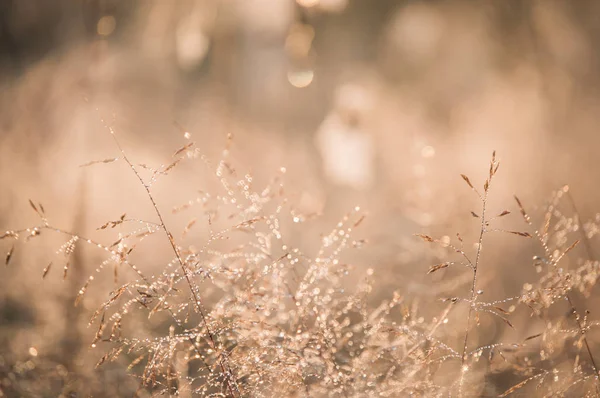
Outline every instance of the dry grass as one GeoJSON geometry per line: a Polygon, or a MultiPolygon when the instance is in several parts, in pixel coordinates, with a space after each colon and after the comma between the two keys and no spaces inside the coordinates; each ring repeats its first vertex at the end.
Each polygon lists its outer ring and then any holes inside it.
{"type": "MultiPolygon", "coordinates": [[[[517,198],[515,208],[527,223],[511,218],[511,210],[494,209],[490,201],[499,163],[494,153],[482,188],[467,176],[461,176],[480,201],[480,208],[470,213],[480,227],[475,241],[469,245],[459,232],[455,239],[419,235],[426,242],[444,248],[444,260],[423,271],[431,274],[432,285],[463,279],[467,272],[468,287],[457,283],[452,294],[437,297],[435,301],[403,291],[379,294],[373,268],[364,272],[352,268],[352,258],[366,241],[355,236],[366,215],[357,206],[323,236],[317,253],[305,253],[287,237],[287,225],[305,222],[305,215],[299,214],[286,198],[284,170],[265,187],[257,187],[251,174],[239,173],[230,157],[230,137],[220,160],[213,166],[186,133],[180,149],[174,149],[171,162],[157,167],[136,163],[121,144],[111,126],[107,126],[117,146],[117,157],[86,163],[85,168],[116,162],[135,175],[154,213],[150,220],[123,215],[97,227],[98,239],[54,225],[42,205],[30,200],[40,222],[26,229],[8,230],[2,236],[8,267],[19,251],[37,250],[28,246],[52,233],[61,237],[56,255],[40,272],[43,278],[62,272],[61,278],[79,283],[71,297],[81,311],[88,313],[93,339],[79,344],[93,348],[85,354],[96,358],[96,371],[57,366],[52,358],[30,353],[33,358],[0,363],[0,391],[7,396],[45,396],[43,390],[65,395],[79,391],[83,395],[183,396],[596,396],[599,391],[596,326],[586,303],[596,286],[600,267],[595,258],[593,238],[599,230],[597,220],[582,221],[567,188],[557,191],[543,213],[541,227],[536,224],[517,198]],[[168,210],[159,203],[152,189],[184,162],[210,168],[220,186],[168,210]],[[500,242],[502,259],[499,263],[523,262],[513,246],[526,239],[533,252],[534,279],[513,281],[524,287],[513,295],[494,297],[504,272],[485,256],[489,242],[500,242]],[[158,244],[168,245],[170,253],[165,259],[153,254],[158,244]],[[136,253],[150,253],[151,263],[137,263],[136,253]],[[89,294],[110,292],[100,305],[89,294]],[[83,266],[100,257],[94,271],[83,266]],[[83,247],[97,252],[83,260],[83,247]]],[[[67,320],[67,328],[76,328],[76,317],[67,320]]]]}
{"type": "Polygon", "coordinates": [[[0,41],[9,49],[0,55],[0,179],[4,190],[0,198],[0,305],[0,397],[219,396],[598,396],[599,345],[597,303],[599,213],[595,215],[597,183],[598,68],[597,2],[411,2],[342,0],[221,2],[212,0],[123,2],[110,0],[75,2],[35,0],[2,5],[0,41]],[[117,114],[110,127],[98,122],[98,115],[117,114]],[[500,169],[496,157],[487,168],[492,147],[503,157],[500,169]],[[560,188],[544,203],[548,191],[567,182],[572,186],[560,188]]]}

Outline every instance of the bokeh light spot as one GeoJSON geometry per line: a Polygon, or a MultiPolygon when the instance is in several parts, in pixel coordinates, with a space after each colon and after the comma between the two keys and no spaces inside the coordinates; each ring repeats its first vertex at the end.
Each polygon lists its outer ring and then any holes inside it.
{"type": "Polygon", "coordinates": [[[107,15],[100,18],[97,23],[97,33],[102,36],[108,36],[112,34],[116,28],[116,20],[114,16],[107,15]]]}
{"type": "Polygon", "coordinates": [[[288,72],[288,80],[292,86],[299,88],[304,88],[309,86],[312,82],[314,78],[314,70],[305,70],[293,71],[293,70],[288,72]]]}

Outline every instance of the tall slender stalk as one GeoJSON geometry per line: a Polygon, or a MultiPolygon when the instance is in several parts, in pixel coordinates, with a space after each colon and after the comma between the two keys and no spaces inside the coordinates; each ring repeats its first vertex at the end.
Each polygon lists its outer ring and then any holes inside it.
{"type": "MultiPolygon", "coordinates": [[[[586,335],[586,331],[580,320],[580,317],[568,292],[566,296],[568,302],[575,317],[579,332],[582,336],[584,344],[595,373],[596,387],[596,392],[599,397],[600,395],[600,372],[593,355],[586,335]]],[[[566,185],[566,195],[569,200],[576,217],[580,233],[581,233],[583,243],[590,261],[596,261],[594,253],[589,239],[586,233],[583,225],[581,221],[581,216],[577,208],[575,201],[568,188],[566,185]]]]}
{"type": "Polygon", "coordinates": [[[486,232],[487,223],[486,218],[486,209],[489,190],[493,177],[498,168],[498,164],[495,159],[495,150],[490,164],[489,176],[484,185],[484,191],[483,196],[474,188],[468,178],[463,175],[463,178],[468,184],[478,195],[481,201],[481,213],[480,218],[481,222],[479,235],[477,245],[476,256],[474,262],[470,262],[470,267],[473,273],[469,302],[469,307],[465,329],[465,334],[461,357],[461,372],[459,384],[459,396],[462,396],[462,390],[465,376],[470,367],[466,363],[468,354],[467,350],[470,331],[470,326],[478,295],[477,282],[478,273],[482,250],[484,236],[486,232]]]}
{"type": "Polygon", "coordinates": [[[187,285],[192,295],[193,301],[197,311],[200,315],[201,319],[212,349],[218,354],[218,361],[228,390],[231,396],[235,397],[239,395],[239,390],[236,384],[232,379],[233,375],[229,367],[224,360],[224,356],[218,353],[218,348],[215,336],[210,327],[207,316],[205,313],[202,301],[195,288],[193,282],[190,278],[189,273],[182,258],[172,234],[167,227],[161,212],[151,192],[148,183],[147,185],[132,162],[131,162],[117,138],[114,129],[108,125],[108,128],[124,160],[143,186],[150,201],[159,220],[159,225],[166,235],[187,283],[187,285]]]}

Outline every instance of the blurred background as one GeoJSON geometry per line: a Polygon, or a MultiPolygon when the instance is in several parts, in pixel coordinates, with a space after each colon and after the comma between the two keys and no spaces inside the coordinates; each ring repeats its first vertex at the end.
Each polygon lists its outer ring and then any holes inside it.
{"type": "MultiPolygon", "coordinates": [[[[380,297],[396,289],[419,297],[427,290],[425,271],[439,254],[415,240],[412,233],[475,236],[479,224],[468,215],[478,201],[459,176],[462,172],[481,187],[494,149],[501,161],[492,201],[497,210],[513,209],[512,194],[517,193],[527,204],[541,204],[551,190],[568,183],[581,215],[593,218],[600,193],[598,164],[600,84],[600,3],[593,0],[572,2],[412,1],[388,0],[188,0],[167,1],[115,0],[1,0],[0,13],[0,229],[18,229],[37,223],[27,199],[43,203],[52,223],[69,230],[90,231],[126,212],[153,213],[133,175],[120,163],[80,169],[85,162],[119,156],[105,124],[113,125],[125,150],[138,162],[156,165],[168,162],[174,151],[185,143],[186,131],[207,158],[217,162],[230,133],[233,137],[232,156],[238,170],[252,174],[258,186],[264,185],[285,166],[286,199],[305,224],[289,230],[290,238],[309,252],[338,220],[357,205],[369,214],[357,235],[370,243],[352,259],[359,269],[374,268],[380,297]]],[[[27,387],[65,395],[81,390],[84,377],[69,376],[82,365],[93,330],[68,327],[87,318],[65,302],[71,300],[94,267],[87,267],[84,253],[80,265],[64,283],[59,273],[42,282],[41,273],[56,246],[51,239],[35,244],[48,250],[16,250],[12,264],[0,276],[0,386],[7,396],[28,396],[27,387]],[[48,385],[36,386],[40,374],[46,375],[48,385]]],[[[182,205],[204,186],[207,173],[183,166],[155,187],[161,207],[182,205]]],[[[515,294],[522,282],[509,282],[498,295],[515,294]]],[[[103,372],[104,381],[128,376],[103,372]]],[[[510,221],[519,228],[522,221],[517,216],[510,221]]]]}

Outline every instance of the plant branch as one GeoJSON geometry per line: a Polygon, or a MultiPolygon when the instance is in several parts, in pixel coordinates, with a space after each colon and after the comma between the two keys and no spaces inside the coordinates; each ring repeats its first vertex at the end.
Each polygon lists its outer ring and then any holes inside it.
{"type": "MultiPolygon", "coordinates": [[[[161,212],[151,192],[148,184],[146,184],[134,165],[127,156],[123,148],[120,144],[112,127],[108,126],[110,132],[116,145],[121,153],[123,158],[144,188],[149,199],[159,220],[159,225],[167,237],[173,251],[181,268],[192,296],[197,312],[200,314],[204,328],[209,338],[211,347],[216,353],[218,351],[215,337],[208,322],[208,318],[203,309],[203,305],[200,297],[197,293],[193,283],[190,277],[172,234],[167,227],[161,212]]],[[[231,371],[224,362],[222,355],[219,355],[219,364],[229,391],[232,397],[238,396],[234,391],[231,379],[233,375],[231,371]]],[[[235,389],[239,394],[237,386],[234,381],[235,389]]]]}

